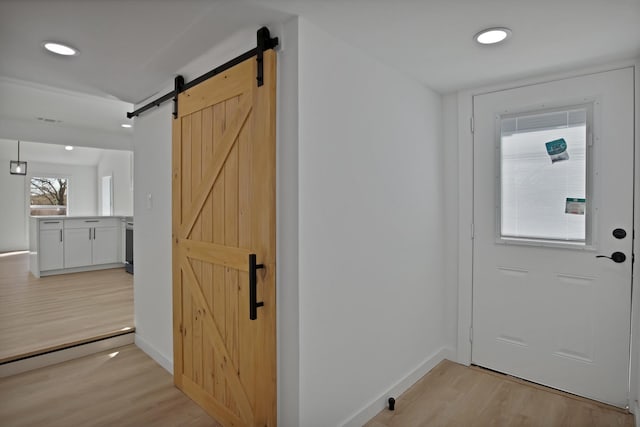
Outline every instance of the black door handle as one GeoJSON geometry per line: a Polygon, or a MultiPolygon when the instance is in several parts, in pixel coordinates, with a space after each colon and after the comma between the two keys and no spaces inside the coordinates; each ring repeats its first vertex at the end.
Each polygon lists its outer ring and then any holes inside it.
{"type": "Polygon", "coordinates": [[[617,263],[621,263],[625,261],[626,260],[626,256],[624,253],[620,252],[615,252],[609,257],[610,256],[601,255],[597,255],[596,258],[607,258],[617,263]]]}
{"type": "Polygon", "coordinates": [[[265,268],[263,264],[257,264],[256,258],[256,254],[249,254],[249,298],[250,320],[257,320],[257,308],[265,305],[263,301],[257,302],[257,269],[265,268]]]}

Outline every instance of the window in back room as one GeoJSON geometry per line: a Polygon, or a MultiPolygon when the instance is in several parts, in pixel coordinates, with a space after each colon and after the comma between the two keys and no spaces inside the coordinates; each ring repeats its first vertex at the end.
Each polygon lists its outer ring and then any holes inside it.
{"type": "Polygon", "coordinates": [[[69,187],[68,188],[69,179],[62,177],[32,177],[30,181],[30,214],[34,216],[58,215],[67,216],[67,207],[69,187]]]}

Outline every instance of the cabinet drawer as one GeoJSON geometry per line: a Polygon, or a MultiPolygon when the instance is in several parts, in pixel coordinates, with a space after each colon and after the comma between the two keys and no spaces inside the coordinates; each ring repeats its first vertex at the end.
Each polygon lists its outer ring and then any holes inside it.
{"type": "Polygon", "coordinates": [[[64,221],[64,227],[68,229],[81,228],[90,228],[113,227],[118,227],[121,221],[117,218],[87,218],[85,219],[68,219],[64,221]]]}
{"type": "Polygon", "coordinates": [[[62,229],[63,227],[63,221],[62,219],[56,220],[58,219],[51,219],[49,220],[40,220],[39,223],[39,229],[41,230],[62,229]]]}

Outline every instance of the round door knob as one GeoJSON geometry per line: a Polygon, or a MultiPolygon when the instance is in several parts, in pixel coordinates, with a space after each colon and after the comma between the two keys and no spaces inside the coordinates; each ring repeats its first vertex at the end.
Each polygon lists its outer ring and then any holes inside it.
{"type": "Polygon", "coordinates": [[[617,263],[621,263],[625,261],[626,260],[626,256],[624,253],[620,252],[613,252],[611,256],[599,255],[595,256],[598,258],[607,258],[617,263]]]}
{"type": "Polygon", "coordinates": [[[615,262],[617,263],[621,263],[625,261],[626,260],[626,256],[624,253],[620,252],[615,252],[611,255],[611,259],[615,262]]]}

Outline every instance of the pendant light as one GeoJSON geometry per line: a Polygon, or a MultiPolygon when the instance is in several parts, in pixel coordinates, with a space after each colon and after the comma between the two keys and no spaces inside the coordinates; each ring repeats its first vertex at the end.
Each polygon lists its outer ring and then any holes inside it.
{"type": "Polygon", "coordinates": [[[17,161],[11,160],[10,163],[10,174],[17,175],[26,175],[27,173],[27,162],[21,161],[20,160],[20,141],[18,141],[18,159],[17,161]]]}

